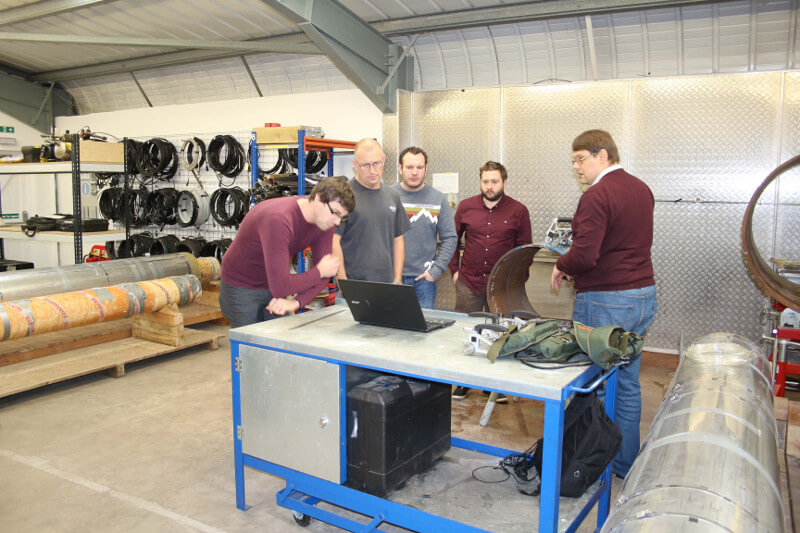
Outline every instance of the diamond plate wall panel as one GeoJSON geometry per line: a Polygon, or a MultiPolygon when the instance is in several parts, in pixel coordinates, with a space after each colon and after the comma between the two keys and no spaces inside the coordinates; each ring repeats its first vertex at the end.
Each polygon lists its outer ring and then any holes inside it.
{"type": "Polygon", "coordinates": [[[392,184],[396,182],[398,178],[396,164],[398,152],[398,119],[397,115],[392,115],[384,114],[382,122],[382,144],[384,152],[386,156],[386,161],[383,178],[383,182],[387,184],[392,184]]]}
{"type": "Polygon", "coordinates": [[[661,203],[656,205],[653,255],[659,302],[659,312],[646,338],[646,346],[676,350],[681,332],[686,345],[701,336],[714,331],[729,331],[757,340],[761,334],[758,314],[767,301],[750,279],[742,258],[739,234],[735,229],[741,224],[745,206],[725,204],[673,204],[661,203]]]}
{"type": "Polygon", "coordinates": [[[627,131],[629,82],[604,82],[543,87],[520,87],[503,89],[502,109],[503,123],[503,161],[509,172],[508,193],[522,202],[530,209],[533,241],[542,241],[553,218],[573,215],[581,193],[577,179],[571,167],[571,143],[575,136],[590,128],[603,128],[614,136],[622,154],[627,154],[628,136],[627,131]]]}
{"type": "Polygon", "coordinates": [[[631,97],[632,135],[629,170],[652,186],[656,199],[670,200],[735,201],[747,202],[758,185],[779,160],[781,73],[727,76],[642,80],[633,80],[631,97]]]}
{"type": "Polygon", "coordinates": [[[478,170],[487,160],[497,160],[501,158],[500,89],[469,89],[471,90],[418,93],[413,94],[412,118],[413,124],[413,143],[425,150],[429,157],[429,172],[459,172],[459,200],[480,193],[478,170]]]}
{"type": "MultiPolygon", "coordinates": [[[[784,79],[784,87],[782,117],[781,153],[779,161],[784,162],[800,154],[800,73],[794,72],[783,73],[784,79]]],[[[782,202],[800,203],[800,174],[793,174],[797,177],[791,178],[792,173],[785,173],[781,179],[781,187],[780,196],[782,202]]],[[[796,240],[800,239],[800,235],[796,234],[792,236],[796,240]]],[[[766,177],[766,173],[762,179],[766,177]]]]}
{"type": "MultiPolygon", "coordinates": [[[[653,256],[660,301],[660,312],[647,337],[646,348],[677,350],[681,333],[686,343],[715,330],[733,331],[757,341],[762,331],[757,316],[767,300],[750,277],[741,255],[740,229],[744,210],[755,189],[778,163],[800,152],[800,73],[776,73],[727,76],[637,80],[502,89],[499,100],[494,91],[414,93],[412,110],[400,110],[398,129],[411,131],[412,142],[432,152],[432,171],[462,171],[460,199],[478,192],[476,169],[500,145],[501,160],[509,169],[508,192],[530,206],[535,240],[541,239],[552,217],[573,214],[581,192],[569,166],[571,140],[582,130],[594,127],[610,130],[619,147],[623,166],[647,182],[657,197],[653,256]]],[[[774,188],[767,190],[754,214],[754,234],[761,256],[800,260],[800,200],[800,169],[782,178],[777,209],[774,188]]],[[[441,279],[436,308],[452,309],[454,298],[449,280],[441,279]]]]}

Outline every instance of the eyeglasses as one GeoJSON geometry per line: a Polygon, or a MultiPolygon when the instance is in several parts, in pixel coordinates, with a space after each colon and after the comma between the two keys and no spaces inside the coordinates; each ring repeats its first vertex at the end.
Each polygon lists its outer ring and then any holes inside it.
{"type": "Polygon", "coordinates": [[[341,223],[345,223],[348,219],[348,215],[343,215],[333,210],[329,203],[324,204],[327,206],[331,214],[334,215],[339,218],[339,219],[341,223]]]}
{"type": "Polygon", "coordinates": [[[360,168],[365,171],[369,171],[370,169],[376,171],[380,169],[385,163],[385,158],[381,160],[371,163],[357,163],[360,168]]]}
{"type": "Polygon", "coordinates": [[[582,157],[572,158],[571,162],[572,162],[573,165],[577,164],[578,166],[582,165],[585,160],[591,156],[595,156],[597,152],[590,152],[590,153],[582,157]]]}

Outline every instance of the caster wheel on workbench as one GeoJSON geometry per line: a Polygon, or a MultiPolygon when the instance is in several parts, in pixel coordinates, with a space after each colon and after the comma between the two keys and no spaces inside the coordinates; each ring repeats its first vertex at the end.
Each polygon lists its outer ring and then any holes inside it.
{"type": "Polygon", "coordinates": [[[302,527],[307,527],[310,523],[313,517],[294,511],[292,511],[293,517],[296,523],[302,527]]]}

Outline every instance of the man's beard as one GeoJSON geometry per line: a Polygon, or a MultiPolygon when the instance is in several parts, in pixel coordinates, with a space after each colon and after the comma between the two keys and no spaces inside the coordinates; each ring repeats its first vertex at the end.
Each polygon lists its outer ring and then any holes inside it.
{"type": "Polygon", "coordinates": [[[495,192],[494,196],[489,197],[486,193],[482,192],[482,195],[485,200],[492,202],[501,199],[504,194],[504,190],[496,193],[495,192]]]}

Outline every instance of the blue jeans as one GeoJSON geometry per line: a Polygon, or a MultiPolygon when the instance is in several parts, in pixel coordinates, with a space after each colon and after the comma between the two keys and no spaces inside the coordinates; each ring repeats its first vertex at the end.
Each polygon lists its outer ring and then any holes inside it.
{"type": "MultiPolygon", "coordinates": [[[[618,291],[583,292],[576,294],[572,319],[591,327],[617,325],[628,331],[644,335],[655,317],[658,307],[655,285],[643,288],[618,291]]],[[[615,422],[621,430],[623,438],[621,447],[612,464],[614,472],[622,476],[627,474],[640,448],[641,393],[639,378],[641,354],[637,354],[629,363],[619,368],[617,372],[617,388],[615,410],[615,422]]]]}
{"type": "Polygon", "coordinates": [[[437,286],[435,282],[431,282],[425,279],[415,280],[415,276],[402,276],[402,284],[414,286],[421,308],[433,309],[434,307],[437,286]]]}

